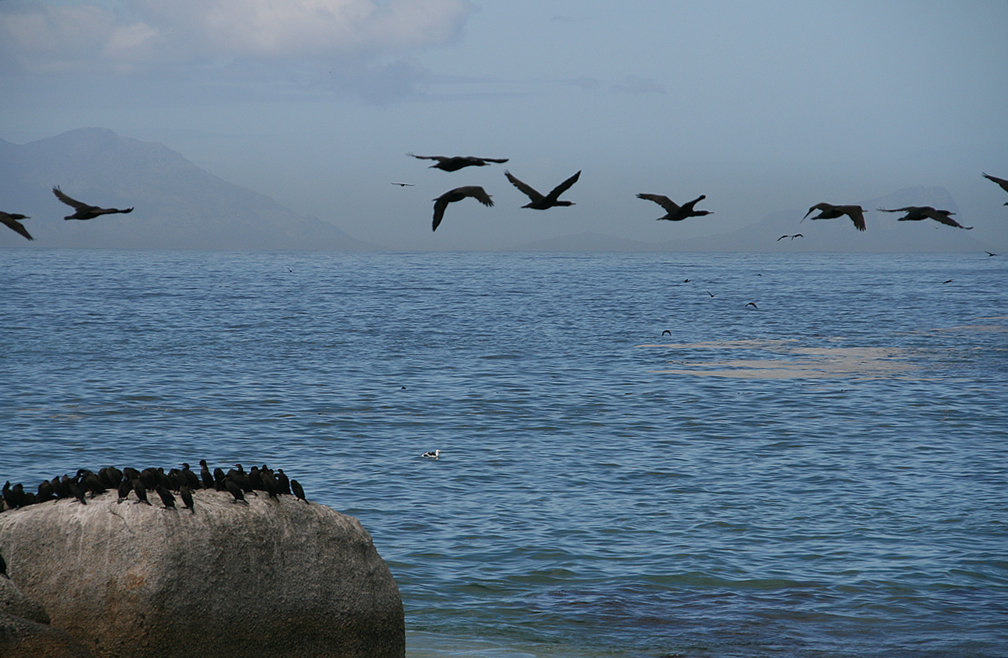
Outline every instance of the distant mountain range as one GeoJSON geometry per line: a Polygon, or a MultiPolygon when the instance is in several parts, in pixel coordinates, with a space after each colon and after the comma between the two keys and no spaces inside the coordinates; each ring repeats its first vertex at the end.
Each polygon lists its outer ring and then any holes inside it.
{"type": "Polygon", "coordinates": [[[356,240],[331,223],[299,214],[264,195],[226,181],[202,169],[163,145],[120,136],[103,128],[82,128],[20,146],[0,139],[0,209],[30,215],[23,223],[35,239],[32,243],[1,226],[0,246],[20,246],[244,250],[248,249],[369,251],[378,247],[356,240]],[[72,210],[57,200],[50,190],[55,184],[72,197],[102,207],[136,207],[129,215],[110,215],[88,221],[63,221],[72,210]]]}

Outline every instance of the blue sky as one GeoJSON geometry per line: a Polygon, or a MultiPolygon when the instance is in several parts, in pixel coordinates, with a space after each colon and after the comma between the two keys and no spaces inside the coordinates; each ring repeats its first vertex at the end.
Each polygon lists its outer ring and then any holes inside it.
{"type": "Polygon", "coordinates": [[[356,237],[398,247],[488,247],[518,238],[535,240],[584,230],[646,241],[721,232],[786,208],[806,209],[815,202],[856,203],[914,185],[945,186],[958,202],[961,220],[1003,242],[1008,232],[1004,192],[980,176],[982,170],[1008,179],[1008,1],[993,2],[639,2],[408,0],[168,0],[35,2],[0,0],[0,82],[6,93],[0,112],[0,137],[19,144],[82,126],[106,126],[125,136],[164,143],[214,174],[268,194],[293,209],[331,221],[356,237]],[[566,196],[578,205],[541,212],[519,208],[527,200],[504,179],[505,168],[544,193],[578,169],[584,174],[566,196]],[[654,221],[661,209],[633,196],[638,192],[662,193],[683,202],[703,193],[715,214],[675,225],[654,221]],[[450,206],[436,235],[430,232],[431,199],[449,188],[470,184],[483,185],[498,204],[490,210],[470,199],[450,206]],[[446,174],[404,155],[408,153],[510,157],[510,163],[446,174]],[[401,179],[417,186],[403,189],[388,184],[401,179]]]}

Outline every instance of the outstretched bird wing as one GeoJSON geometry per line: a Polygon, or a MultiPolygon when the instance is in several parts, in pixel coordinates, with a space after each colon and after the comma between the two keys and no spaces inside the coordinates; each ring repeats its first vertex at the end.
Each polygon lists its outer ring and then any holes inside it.
{"type": "Polygon", "coordinates": [[[64,203],[78,210],[90,209],[92,206],[74,199],[63,193],[58,186],[54,186],[52,190],[55,196],[64,203]]]}
{"type": "Polygon", "coordinates": [[[866,223],[862,208],[859,206],[847,206],[842,209],[844,213],[849,216],[858,230],[862,231],[866,231],[866,223]]]}
{"type": "Polygon", "coordinates": [[[579,178],[581,172],[580,170],[558,185],[546,197],[554,200],[558,199],[560,195],[572,186],[579,178]]]}
{"type": "Polygon", "coordinates": [[[532,202],[538,202],[546,198],[536,190],[530,186],[513,176],[509,171],[505,171],[505,174],[508,180],[519,190],[528,196],[532,202]]]}
{"type": "Polygon", "coordinates": [[[0,222],[29,240],[33,240],[33,238],[22,224],[16,219],[0,211],[0,222]]]}
{"type": "Polygon", "coordinates": [[[803,220],[809,216],[813,211],[817,210],[821,211],[834,208],[833,204],[829,204],[824,202],[821,202],[816,204],[811,207],[803,218],[803,220]]]}
{"type": "Polygon", "coordinates": [[[440,160],[448,159],[444,156],[427,156],[417,155],[411,152],[410,152],[405,155],[419,159],[440,160]]]}
{"type": "Polygon", "coordinates": [[[923,214],[932,219],[946,225],[964,229],[970,230],[974,227],[965,227],[949,216],[950,213],[941,212],[933,208],[928,208],[923,210],[923,214]]]}
{"type": "Polygon", "coordinates": [[[891,209],[877,208],[878,211],[887,212],[909,212],[918,209],[915,207],[902,207],[904,208],[891,209]]]}
{"type": "Polygon", "coordinates": [[[493,202],[489,194],[480,186],[463,186],[449,191],[435,199],[433,220],[432,221],[432,231],[435,231],[442,221],[445,210],[448,204],[454,201],[458,201],[467,197],[473,197],[486,206],[493,206],[493,202]]]}
{"type": "Polygon", "coordinates": [[[434,207],[434,211],[432,223],[432,231],[436,231],[436,230],[442,221],[445,210],[450,202],[449,198],[445,194],[435,199],[434,207]]]}
{"type": "Polygon", "coordinates": [[[652,201],[658,204],[669,213],[674,213],[679,211],[681,207],[666,196],[655,194],[640,193],[635,196],[641,199],[652,201]]]}
{"type": "Polygon", "coordinates": [[[502,163],[508,162],[510,158],[477,158],[485,162],[502,163]]]}
{"type": "Polygon", "coordinates": [[[988,179],[1000,186],[1004,190],[1008,193],[1008,180],[997,177],[984,173],[983,172],[983,176],[988,179]]]}

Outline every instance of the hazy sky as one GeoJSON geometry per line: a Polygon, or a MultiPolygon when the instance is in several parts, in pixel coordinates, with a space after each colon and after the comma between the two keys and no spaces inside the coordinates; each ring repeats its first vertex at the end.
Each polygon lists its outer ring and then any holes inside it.
{"type": "Polygon", "coordinates": [[[946,186],[959,205],[961,221],[1002,239],[1008,234],[1008,195],[980,176],[982,170],[1008,179],[1008,1],[739,2],[480,0],[68,0],[47,2],[0,0],[0,137],[19,144],[83,126],[108,127],[124,136],[163,143],[214,174],[268,194],[292,209],[333,222],[356,237],[398,247],[477,247],[590,230],[646,241],[724,231],[786,208],[806,209],[814,202],[856,203],[913,185],[946,186]],[[544,193],[580,168],[581,179],[565,196],[578,205],[544,211],[520,209],[527,199],[504,179],[505,168],[544,193]],[[633,197],[638,192],[661,193],[684,202],[704,192],[713,215],[678,224],[654,221],[662,209],[633,197]],[[498,205],[487,209],[470,199],[450,206],[437,233],[430,232],[431,199],[449,188],[483,184],[498,205]],[[445,174],[404,153],[511,157],[508,164],[445,174]],[[390,181],[416,183],[402,190],[390,181]]]}

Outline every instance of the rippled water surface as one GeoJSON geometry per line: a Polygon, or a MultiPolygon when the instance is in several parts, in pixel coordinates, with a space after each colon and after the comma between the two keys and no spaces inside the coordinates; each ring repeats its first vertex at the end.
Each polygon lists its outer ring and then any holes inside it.
{"type": "Polygon", "coordinates": [[[983,254],[888,256],[799,255],[275,254],[11,250],[0,252],[1,479],[31,483],[83,466],[263,463],[281,467],[302,481],[310,498],[360,518],[397,578],[406,612],[409,655],[988,655],[1008,653],[1008,260],[983,254]],[[435,447],[443,451],[438,462],[419,457],[435,447]]]}

